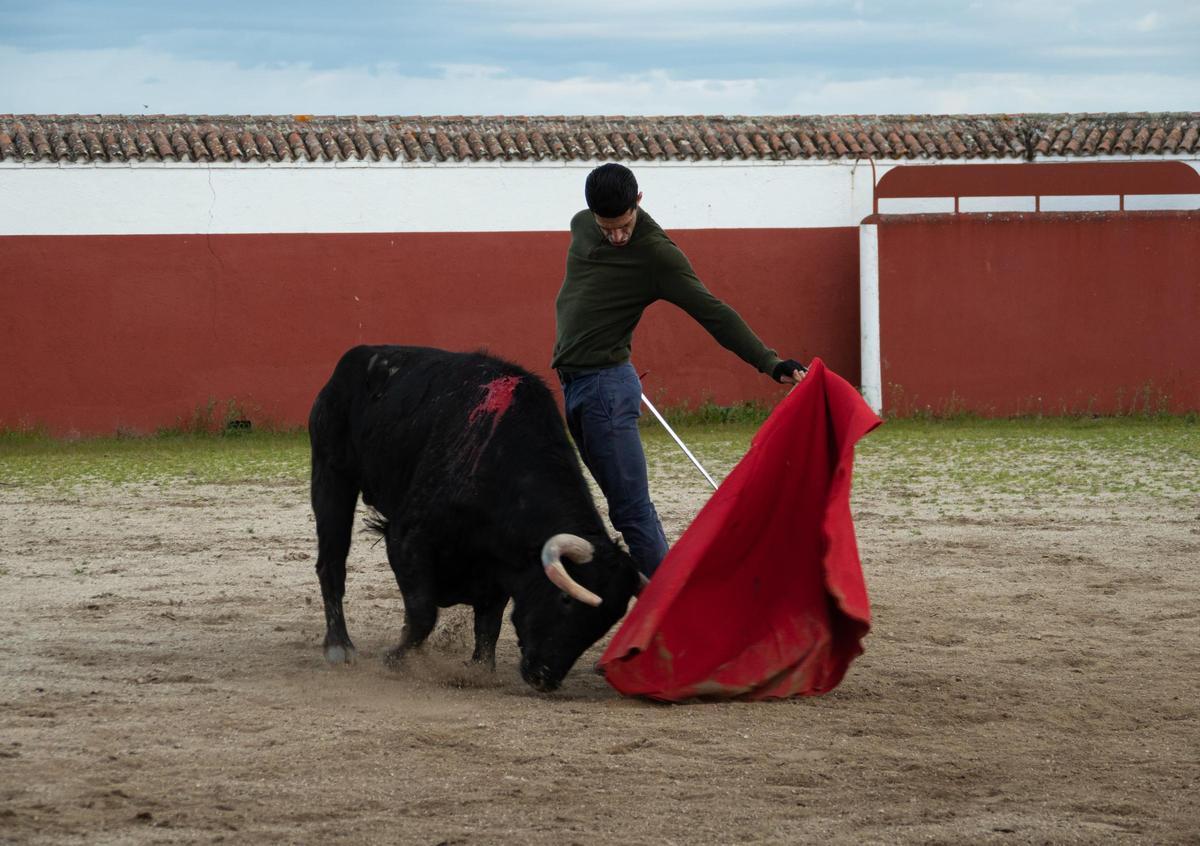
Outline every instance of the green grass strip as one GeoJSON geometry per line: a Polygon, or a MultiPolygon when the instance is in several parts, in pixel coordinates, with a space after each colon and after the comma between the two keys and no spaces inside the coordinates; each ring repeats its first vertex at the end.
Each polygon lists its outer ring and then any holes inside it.
{"type": "MultiPolygon", "coordinates": [[[[1171,498],[1200,496],[1200,424],[1192,417],[1122,417],[1098,418],[899,420],[889,422],[861,442],[857,454],[856,490],[863,495],[918,498],[935,502],[942,498],[1026,496],[1040,494],[1083,496],[1139,494],[1171,498]]],[[[308,440],[305,432],[270,433],[251,432],[59,441],[31,434],[0,434],[0,483],[5,489],[80,484],[122,484],[170,481],[218,484],[304,482],[308,477],[308,440]]],[[[758,426],[757,422],[684,422],[676,430],[701,461],[719,479],[743,456],[758,426]]],[[[657,423],[643,429],[653,486],[703,480],[657,423]]]]}

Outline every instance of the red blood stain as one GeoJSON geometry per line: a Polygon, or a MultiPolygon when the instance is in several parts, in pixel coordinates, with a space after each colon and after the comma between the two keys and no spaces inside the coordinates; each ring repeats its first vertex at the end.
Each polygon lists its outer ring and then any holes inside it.
{"type": "Polygon", "coordinates": [[[521,380],[519,376],[509,376],[496,379],[483,386],[485,397],[471,412],[468,419],[468,424],[473,424],[481,414],[490,413],[494,415],[493,422],[493,430],[511,405],[515,389],[521,380]]]}
{"type": "Polygon", "coordinates": [[[478,439],[468,452],[468,459],[471,463],[471,474],[477,471],[480,459],[501,419],[511,406],[514,392],[522,377],[515,376],[496,378],[482,387],[485,392],[484,399],[469,413],[468,426],[472,426],[484,415],[491,415],[491,425],[484,434],[472,429],[469,437],[478,439]]]}

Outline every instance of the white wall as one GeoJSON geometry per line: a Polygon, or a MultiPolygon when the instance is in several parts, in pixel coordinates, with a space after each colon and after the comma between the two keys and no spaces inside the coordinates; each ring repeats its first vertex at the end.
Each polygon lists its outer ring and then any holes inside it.
{"type": "MultiPolygon", "coordinates": [[[[483,164],[393,165],[90,165],[0,167],[0,234],[157,234],[319,232],[563,231],[574,213],[584,207],[583,183],[594,162],[502,165],[483,164]]],[[[871,166],[840,162],[750,163],[635,163],[646,209],[664,226],[673,229],[854,226],[871,211],[871,166]]]]}
{"type": "MultiPolygon", "coordinates": [[[[0,162],[0,235],[35,235],[519,231],[563,231],[573,213],[583,207],[583,182],[595,162],[547,162],[534,163],[212,164],[53,164],[0,162]]],[[[667,229],[851,227],[872,212],[872,167],[867,161],[803,161],[639,162],[631,165],[639,179],[646,209],[667,229]]],[[[951,198],[926,200],[882,200],[881,212],[951,211],[951,198]]],[[[1194,194],[1162,204],[1127,203],[1127,208],[1196,208],[1194,194]]],[[[874,164],[876,181],[898,163],[874,164]]],[[[930,160],[902,164],[933,165],[945,162],[930,160]]],[[[1190,158],[1185,160],[1200,171],[1200,161],[1190,158]]],[[[1110,157],[1069,161],[1113,161],[1110,157]]],[[[996,164],[994,159],[968,163],[996,164]]],[[[1136,157],[1160,161],[1169,157],[1136,157]]]]}

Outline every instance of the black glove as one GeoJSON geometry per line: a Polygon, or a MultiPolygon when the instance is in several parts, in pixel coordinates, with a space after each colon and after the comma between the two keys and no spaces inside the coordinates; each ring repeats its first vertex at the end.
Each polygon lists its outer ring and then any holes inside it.
{"type": "Polygon", "coordinates": [[[787,359],[779,363],[772,372],[771,376],[777,382],[782,382],[783,375],[790,375],[797,370],[802,374],[807,373],[808,368],[799,362],[791,359],[787,359]]]}

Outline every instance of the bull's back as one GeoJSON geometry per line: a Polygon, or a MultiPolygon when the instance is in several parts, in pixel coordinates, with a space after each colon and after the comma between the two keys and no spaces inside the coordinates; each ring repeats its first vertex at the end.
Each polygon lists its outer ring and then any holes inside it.
{"type": "Polygon", "coordinates": [[[366,401],[373,393],[377,400],[392,377],[402,368],[410,368],[454,354],[432,348],[386,345],[359,345],[350,349],[341,356],[330,378],[319,392],[310,414],[310,428],[323,432],[325,426],[342,416],[348,416],[363,409],[366,401]]]}
{"type": "Polygon", "coordinates": [[[401,489],[419,473],[451,475],[476,472],[487,465],[485,453],[503,426],[502,440],[511,439],[514,428],[544,444],[547,436],[560,435],[556,449],[568,448],[552,393],[538,377],[519,366],[482,353],[461,353],[426,347],[375,345],[353,347],[343,355],[313,405],[309,425],[314,457],[334,462],[361,476],[365,487],[401,489]]]}

